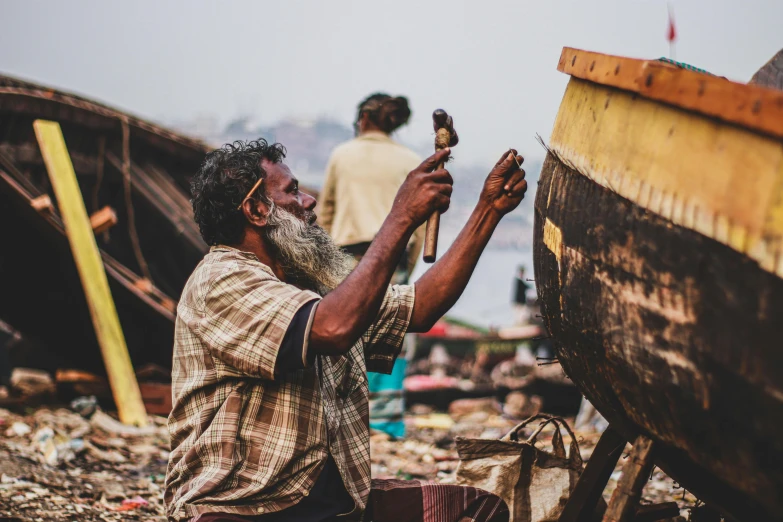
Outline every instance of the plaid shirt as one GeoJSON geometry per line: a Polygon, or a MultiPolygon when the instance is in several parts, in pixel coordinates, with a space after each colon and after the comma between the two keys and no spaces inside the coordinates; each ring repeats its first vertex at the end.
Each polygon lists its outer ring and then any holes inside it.
{"type": "MultiPolygon", "coordinates": [[[[298,310],[321,296],[282,282],[252,254],[225,247],[213,247],[189,278],[179,303],[175,332],[172,375],[173,408],[169,418],[171,451],[166,480],[165,501],[169,518],[179,521],[202,513],[219,512],[247,515],[279,511],[295,504],[308,494],[330,453],[355,504],[354,516],[364,511],[370,489],[370,463],[367,370],[389,373],[399,352],[413,311],[414,286],[390,286],[375,322],[345,356],[314,356],[304,369],[276,376],[275,360],[288,327],[298,310]]],[[[308,325],[307,339],[316,303],[308,325]]]]}

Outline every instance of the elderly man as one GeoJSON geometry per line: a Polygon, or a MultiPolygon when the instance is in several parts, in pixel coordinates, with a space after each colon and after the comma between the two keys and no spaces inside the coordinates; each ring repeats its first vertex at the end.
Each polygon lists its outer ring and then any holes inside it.
{"type": "Polygon", "coordinates": [[[436,153],[411,172],[397,194],[391,211],[357,268],[315,221],[315,199],[299,190],[297,180],[284,162],[283,146],[262,141],[236,142],[209,153],[192,183],[194,215],[204,239],[212,248],[188,280],[178,305],[172,374],[174,405],[168,422],[172,445],[164,495],[170,520],[279,522],[284,521],[370,520],[507,521],[508,509],[499,498],[477,489],[398,481],[371,481],[366,371],[390,372],[406,332],[425,332],[457,301],[500,218],[520,204],[527,186],[515,151],[506,152],[489,174],[473,214],[449,251],[414,286],[388,284],[412,234],[432,212],[448,210],[453,181],[448,171],[434,168],[450,154],[448,149],[436,153]]]}

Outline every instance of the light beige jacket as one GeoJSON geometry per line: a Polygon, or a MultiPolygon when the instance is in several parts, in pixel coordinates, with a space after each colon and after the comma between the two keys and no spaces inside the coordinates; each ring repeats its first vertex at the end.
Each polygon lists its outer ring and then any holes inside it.
{"type": "MultiPolygon", "coordinates": [[[[332,154],[327,167],[324,186],[321,193],[319,221],[330,233],[338,245],[344,246],[373,240],[391,209],[397,192],[409,173],[421,163],[421,158],[408,148],[396,142],[383,132],[371,131],[337,147],[332,154]]],[[[408,269],[410,274],[423,247],[424,227],[420,227],[414,234],[410,242],[408,269]]]]}

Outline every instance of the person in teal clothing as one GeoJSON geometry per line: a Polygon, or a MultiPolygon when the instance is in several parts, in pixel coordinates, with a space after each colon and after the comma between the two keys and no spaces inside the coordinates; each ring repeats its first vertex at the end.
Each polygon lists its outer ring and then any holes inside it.
{"type": "MultiPolygon", "coordinates": [[[[374,372],[367,372],[370,394],[370,427],[384,432],[396,438],[402,438],[405,434],[405,427],[403,417],[405,408],[403,382],[407,366],[407,359],[400,357],[395,362],[392,373],[388,375],[374,372]]],[[[412,338],[408,333],[405,343],[409,343],[412,338]]]]}

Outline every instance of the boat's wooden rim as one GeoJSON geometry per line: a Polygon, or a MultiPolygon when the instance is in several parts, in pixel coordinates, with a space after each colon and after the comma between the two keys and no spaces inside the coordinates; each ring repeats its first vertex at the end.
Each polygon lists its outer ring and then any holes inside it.
{"type": "Polygon", "coordinates": [[[24,80],[0,74],[0,107],[5,112],[19,112],[37,115],[46,114],[51,119],[62,121],[74,121],[86,126],[95,128],[115,125],[118,132],[120,122],[125,121],[141,135],[146,136],[151,143],[178,156],[200,157],[212,149],[202,141],[171,130],[123,111],[81,96],[24,80]],[[61,109],[53,114],[51,109],[43,108],[47,104],[55,104],[61,109]]]}
{"type": "Polygon", "coordinates": [[[562,52],[558,66],[558,70],[574,77],[636,93],[647,98],[706,115],[775,137],[783,139],[783,91],[730,81],[724,78],[685,69],[657,60],[645,60],[609,55],[565,47],[562,52]]]}

